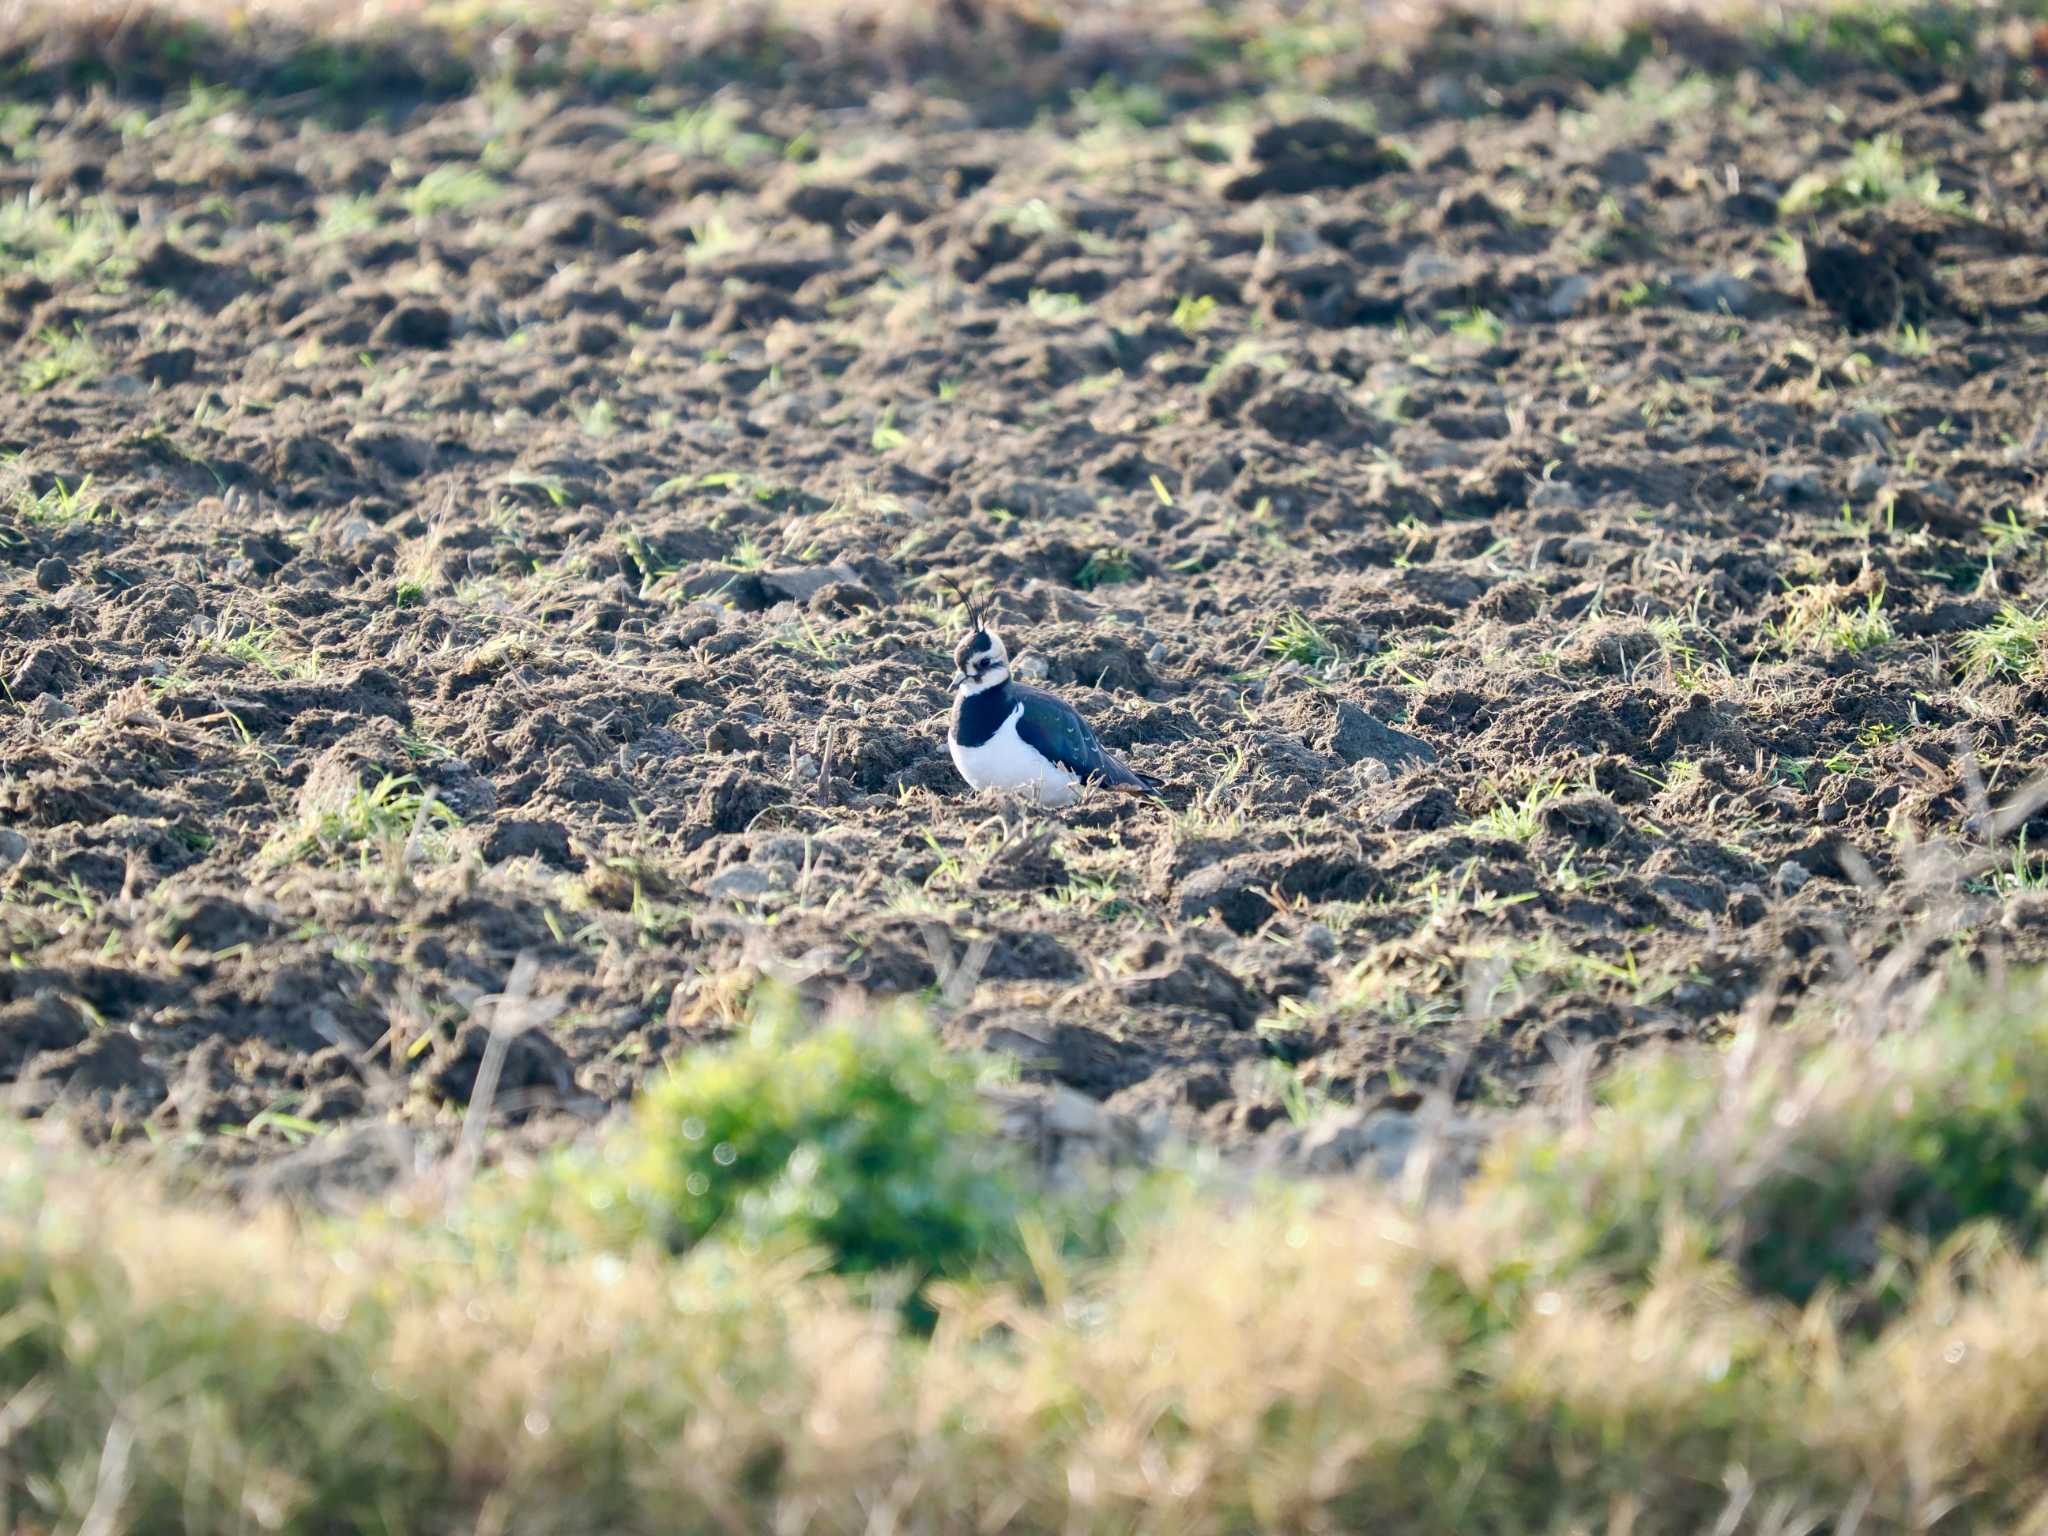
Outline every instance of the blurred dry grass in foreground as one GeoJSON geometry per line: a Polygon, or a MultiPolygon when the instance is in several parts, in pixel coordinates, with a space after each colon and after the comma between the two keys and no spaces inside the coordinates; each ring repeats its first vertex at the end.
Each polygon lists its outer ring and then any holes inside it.
{"type": "MultiPolygon", "coordinates": [[[[934,1284],[928,1332],[825,1249],[713,1233],[679,1256],[619,1225],[626,1154],[454,1192],[429,1188],[365,1217],[316,1224],[171,1201],[134,1181],[10,1146],[0,1157],[0,1497],[15,1528],[119,1531],[1341,1531],[1800,1531],[2039,1530],[2048,1502],[2048,1284],[2035,1251],[2048,1140],[2048,987],[2036,980],[1929,1001],[1894,1044],[1776,1034],[1623,1078],[1609,1106],[1563,1138],[1534,1126],[1507,1141],[1461,1207],[1418,1209],[1369,1190],[1184,1183],[1131,1216],[1107,1257],[1061,1245],[1053,1206],[1022,1220],[1023,1262],[934,1284]],[[1840,1261],[1799,1303],[1753,1245],[1796,1235],[1795,1267],[1840,1261]]],[[[789,1127],[746,1046],[726,1065],[701,1064],[637,1126],[690,1167],[728,1166],[664,1116],[718,1113],[733,1138],[789,1127]]],[[[793,1111],[830,1144],[839,1092],[870,1093],[924,1049],[900,1025],[868,1056],[859,1025],[833,1045],[852,1071],[793,1111]]],[[[958,1113],[953,1089],[926,1082],[915,1101],[958,1113]]]]}

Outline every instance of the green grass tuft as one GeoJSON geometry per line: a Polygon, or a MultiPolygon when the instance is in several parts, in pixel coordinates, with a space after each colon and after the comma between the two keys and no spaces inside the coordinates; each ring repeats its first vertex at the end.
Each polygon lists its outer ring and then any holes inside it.
{"type": "Polygon", "coordinates": [[[2041,671],[2048,656],[2048,606],[2030,613],[2012,604],[2006,604],[1988,624],[1964,634],[1961,641],[1965,675],[1985,680],[2017,680],[2041,671]]]}
{"type": "Polygon", "coordinates": [[[1504,794],[1499,795],[1495,805],[1475,821],[1476,826],[1497,837],[1519,843],[1529,843],[1542,830],[1544,809],[1565,791],[1564,781],[1541,781],[1531,786],[1519,800],[1511,800],[1504,794]]]}
{"type": "Polygon", "coordinates": [[[1860,605],[1853,603],[1851,592],[1837,584],[1815,584],[1791,590],[1790,604],[1783,620],[1765,625],[1762,631],[1790,655],[1809,648],[1829,657],[1844,655],[1854,656],[1886,647],[1896,640],[1896,630],[1884,608],[1885,594],[1881,589],[1867,594],[1860,605]]]}
{"type": "Polygon", "coordinates": [[[1895,202],[1912,202],[1945,212],[1961,211],[1965,201],[1961,192],[1943,189],[1938,173],[1931,168],[1910,166],[1905,159],[1901,142],[1896,134],[1882,134],[1857,143],[1847,159],[1831,167],[1807,172],[1797,178],[1780,199],[1780,211],[1788,216],[1844,208],[1879,206],[1895,202]]]}
{"type": "Polygon", "coordinates": [[[730,102],[712,101],[696,108],[679,110],[663,120],[636,125],[634,136],[670,147],[684,154],[717,160],[733,168],[776,159],[785,152],[781,140],[742,128],[743,113],[730,102]]]}
{"type": "Polygon", "coordinates": [[[331,861],[351,853],[366,863],[374,852],[400,854],[417,839],[433,840],[440,832],[460,825],[460,818],[409,775],[384,775],[375,785],[361,786],[311,815],[297,831],[272,844],[269,855],[278,862],[331,861]]]}
{"type": "Polygon", "coordinates": [[[80,327],[68,334],[49,327],[38,336],[39,349],[21,364],[17,377],[23,393],[40,393],[70,380],[89,381],[104,374],[107,366],[105,356],[80,327]]]}
{"type": "Polygon", "coordinates": [[[1127,583],[1137,579],[1141,571],[1127,550],[1121,547],[1105,546],[1092,551],[1075,573],[1074,585],[1084,591],[1093,590],[1097,587],[1127,583]]]}
{"type": "Polygon", "coordinates": [[[1218,302],[1212,295],[1184,295],[1178,299],[1170,319],[1172,324],[1191,340],[1210,327],[1216,316],[1218,302]]]}
{"type": "Polygon", "coordinates": [[[467,211],[490,201],[499,195],[501,187],[498,181],[486,172],[468,167],[452,165],[435,168],[428,172],[404,194],[404,206],[414,219],[425,220],[445,211],[467,211]]]}
{"type": "Polygon", "coordinates": [[[1297,610],[1287,614],[1273,626],[1264,639],[1263,648],[1269,653],[1285,661],[1292,661],[1312,671],[1320,670],[1338,658],[1339,650],[1323,629],[1297,610]]]}
{"type": "Polygon", "coordinates": [[[1973,887],[1985,894],[2002,897],[2028,892],[2048,891],[2048,856],[2030,848],[2028,836],[2023,828],[2007,863],[1991,868],[1973,887]]]}
{"type": "Polygon", "coordinates": [[[51,487],[38,496],[26,484],[17,488],[12,498],[15,509],[28,524],[62,528],[92,522],[100,518],[106,511],[105,503],[92,491],[92,477],[89,473],[74,486],[69,486],[60,478],[54,476],[51,487]]]}
{"type": "Polygon", "coordinates": [[[117,213],[103,203],[89,202],[72,209],[59,208],[32,191],[0,202],[0,273],[25,269],[50,282],[67,282],[90,276],[114,285],[133,270],[129,234],[117,213]]]}

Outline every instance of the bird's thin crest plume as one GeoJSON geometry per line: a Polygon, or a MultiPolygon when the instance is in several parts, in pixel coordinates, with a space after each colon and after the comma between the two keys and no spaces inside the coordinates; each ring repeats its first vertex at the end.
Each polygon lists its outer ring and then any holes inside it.
{"type": "Polygon", "coordinates": [[[965,609],[970,633],[985,628],[986,606],[965,589],[957,579],[946,573],[940,573],[938,580],[951,590],[965,609]]]}

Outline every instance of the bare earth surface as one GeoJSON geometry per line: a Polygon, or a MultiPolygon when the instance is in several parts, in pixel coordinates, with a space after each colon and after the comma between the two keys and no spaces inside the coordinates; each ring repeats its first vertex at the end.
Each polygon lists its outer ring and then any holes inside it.
{"type": "MultiPolygon", "coordinates": [[[[1367,100],[1179,103],[1108,87],[1006,122],[908,89],[830,108],[758,91],[579,103],[499,92],[364,115],[295,102],[81,96],[9,107],[0,172],[0,450],[0,1077],[30,1106],[228,1168],[386,1119],[445,1144],[478,1078],[490,1007],[523,952],[537,964],[498,1100],[537,1139],[629,1097],[665,1057],[729,1033],[761,975],[937,999],[949,1038],[1017,1055],[1023,1075],[1236,1144],[1320,1100],[1400,1104],[1446,1077],[1477,1103],[1520,1102],[1575,1053],[1716,1033],[1759,998],[1783,1008],[1898,940],[1902,840],[1955,835],[2044,761],[2041,665],[1966,670],[1966,635],[2042,599],[2048,363],[2048,107],[2008,84],[1691,74],[1653,62],[1622,86],[1425,72],[1367,100]],[[999,602],[1008,639],[1169,797],[1021,817],[970,797],[944,749],[954,605],[942,572],[999,602]]],[[[2048,960],[2048,924],[2023,857],[1956,942],[2048,960]]]]}

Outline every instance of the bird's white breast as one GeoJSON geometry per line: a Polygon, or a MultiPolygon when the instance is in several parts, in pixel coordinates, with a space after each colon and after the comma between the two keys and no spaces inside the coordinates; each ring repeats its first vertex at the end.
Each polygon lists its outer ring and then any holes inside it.
{"type": "Polygon", "coordinates": [[[1054,807],[1071,803],[1078,795],[1079,777],[1039,753],[1022,739],[1017,728],[1023,707],[1020,703],[986,742],[971,748],[953,740],[949,746],[954,763],[968,784],[978,790],[998,790],[1031,794],[1042,804],[1054,807]]]}

